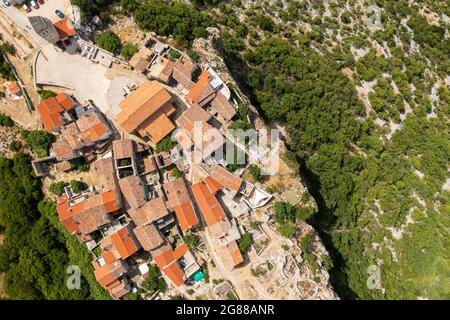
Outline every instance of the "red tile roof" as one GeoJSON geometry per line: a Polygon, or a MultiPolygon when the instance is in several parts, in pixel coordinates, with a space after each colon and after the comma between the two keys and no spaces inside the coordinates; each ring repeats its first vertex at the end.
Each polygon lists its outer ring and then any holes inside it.
{"type": "Polygon", "coordinates": [[[126,259],[136,252],[142,247],[135,237],[131,227],[126,226],[128,227],[124,227],[117,232],[111,235],[112,240],[120,255],[122,259],[126,259]]]}
{"type": "Polygon", "coordinates": [[[201,107],[211,101],[215,96],[215,91],[209,83],[209,79],[210,73],[206,70],[201,73],[197,82],[191,89],[187,95],[187,100],[192,104],[197,104],[201,107]]]}
{"type": "Polygon", "coordinates": [[[171,245],[166,245],[151,252],[153,256],[156,264],[159,268],[176,286],[180,286],[184,283],[185,279],[185,275],[183,271],[180,267],[177,262],[183,255],[187,253],[188,247],[184,242],[174,250],[169,246],[171,245]]]}
{"type": "Polygon", "coordinates": [[[74,36],[76,33],[76,31],[72,25],[69,19],[66,17],[61,20],[56,22],[53,24],[57,31],[60,37],[60,39],[64,39],[70,36],[74,36]]]}
{"type": "Polygon", "coordinates": [[[177,219],[182,231],[186,231],[190,229],[198,224],[198,220],[196,215],[194,209],[187,187],[183,178],[179,178],[163,185],[168,200],[166,204],[169,208],[175,212],[177,219]]]}
{"type": "Polygon", "coordinates": [[[128,210],[129,215],[133,221],[137,226],[154,222],[164,217],[169,213],[167,209],[164,201],[162,197],[158,197],[150,200],[144,203],[141,207],[128,210]]]}
{"type": "Polygon", "coordinates": [[[153,250],[163,244],[164,240],[160,233],[154,224],[145,224],[147,225],[142,225],[135,228],[134,232],[143,249],[147,251],[153,250]]]}
{"type": "Polygon", "coordinates": [[[213,225],[227,218],[225,213],[221,205],[218,201],[205,182],[202,181],[192,185],[192,190],[195,198],[200,210],[202,213],[208,226],[213,225]]]}
{"type": "Polygon", "coordinates": [[[227,169],[220,165],[216,164],[212,166],[211,176],[214,177],[214,180],[224,187],[230,190],[237,191],[240,189],[243,180],[239,177],[228,171],[227,169]]]}
{"type": "Polygon", "coordinates": [[[240,250],[235,240],[232,240],[232,241],[224,245],[219,246],[218,248],[218,252],[220,257],[226,267],[230,269],[238,265],[244,261],[240,250]]]}
{"type": "Polygon", "coordinates": [[[130,209],[138,208],[144,205],[146,201],[146,195],[143,182],[140,177],[136,176],[129,176],[119,180],[119,183],[122,194],[127,204],[130,209]]]}
{"type": "Polygon", "coordinates": [[[51,97],[47,99],[41,101],[37,108],[40,114],[41,120],[43,124],[45,129],[50,132],[57,131],[65,122],[61,116],[62,113],[73,108],[74,104],[70,97],[63,93],[61,93],[55,97],[51,97]]]}
{"type": "Polygon", "coordinates": [[[12,81],[8,86],[8,88],[9,92],[13,95],[18,95],[22,93],[22,91],[17,81],[12,81]]]}

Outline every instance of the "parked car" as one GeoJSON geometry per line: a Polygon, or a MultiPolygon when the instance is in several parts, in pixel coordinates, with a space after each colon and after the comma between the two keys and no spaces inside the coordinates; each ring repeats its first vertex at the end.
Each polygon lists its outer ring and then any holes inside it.
{"type": "Polygon", "coordinates": [[[30,12],[31,10],[31,9],[26,3],[25,5],[24,3],[23,8],[26,12],[30,12]]]}
{"type": "Polygon", "coordinates": [[[55,10],[55,14],[61,19],[64,19],[65,17],[65,15],[59,10],[55,10]]]}
{"type": "Polygon", "coordinates": [[[39,6],[35,0],[31,0],[30,3],[30,4],[33,8],[38,9],[39,7],[39,6]]]}
{"type": "Polygon", "coordinates": [[[41,5],[45,3],[45,1],[43,0],[38,0],[38,3],[41,5]]]}
{"type": "Polygon", "coordinates": [[[6,6],[10,6],[10,1],[8,0],[3,0],[4,5],[6,6]]]}

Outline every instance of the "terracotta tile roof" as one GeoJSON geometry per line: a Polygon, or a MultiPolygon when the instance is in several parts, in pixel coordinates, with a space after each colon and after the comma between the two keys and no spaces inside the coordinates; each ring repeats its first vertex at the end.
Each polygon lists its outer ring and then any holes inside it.
{"type": "Polygon", "coordinates": [[[116,160],[120,159],[129,158],[133,158],[135,154],[135,145],[134,141],[129,139],[124,139],[126,140],[117,140],[113,141],[113,151],[114,157],[116,160]]]}
{"type": "Polygon", "coordinates": [[[187,129],[188,126],[194,124],[195,121],[206,122],[210,120],[211,119],[211,115],[205,110],[196,104],[193,105],[189,107],[176,121],[177,125],[179,126],[187,129]]]}
{"type": "Polygon", "coordinates": [[[176,61],[173,71],[172,76],[181,86],[188,90],[189,90],[194,86],[194,82],[192,80],[192,74],[196,68],[196,66],[190,59],[185,57],[184,62],[180,59],[176,61]]]}
{"type": "Polygon", "coordinates": [[[198,220],[196,215],[194,209],[187,187],[183,178],[180,178],[164,184],[163,187],[166,194],[168,200],[166,204],[169,209],[176,212],[177,219],[182,231],[186,231],[190,229],[198,224],[198,220]]]}
{"type": "Polygon", "coordinates": [[[221,238],[227,235],[231,228],[232,227],[230,221],[226,219],[224,219],[212,225],[207,227],[208,230],[212,237],[219,238],[221,238]]]}
{"type": "Polygon", "coordinates": [[[95,161],[92,166],[94,174],[97,180],[98,184],[100,184],[104,190],[111,190],[117,188],[117,178],[115,169],[114,164],[114,159],[112,156],[107,158],[101,158],[95,161]]]}
{"type": "Polygon", "coordinates": [[[185,280],[185,275],[183,271],[179,265],[175,262],[168,266],[163,269],[162,270],[163,273],[172,281],[174,285],[179,287],[180,286],[184,284],[185,280]]]}
{"type": "Polygon", "coordinates": [[[112,297],[116,299],[118,299],[130,292],[130,287],[127,281],[124,280],[126,279],[121,279],[123,280],[120,280],[119,284],[112,287],[109,287],[109,291],[112,297]]]}
{"type": "Polygon", "coordinates": [[[43,123],[44,127],[47,131],[52,132],[57,131],[65,122],[61,115],[65,110],[57,101],[55,97],[51,97],[42,101],[37,107],[40,114],[41,122],[43,123]]]}
{"type": "Polygon", "coordinates": [[[69,144],[64,138],[63,136],[59,136],[56,141],[52,144],[51,150],[53,155],[55,156],[58,161],[69,160],[74,158],[78,156],[77,152],[69,144]]]}
{"type": "Polygon", "coordinates": [[[56,167],[58,171],[67,171],[71,169],[71,165],[69,161],[61,161],[56,164],[56,167]]]}
{"type": "Polygon", "coordinates": [[[97,281],[102,287],[106,288],[115,286],[114,283],[122,276],[127,272],[127,267],[126,263],[122,260],[118,260],[113,262],[109,264],[106,264],[94,270],[94,274],[97,281]]]}
{"type": "Polygon", "coordinates": [[[130,58],[129,64],[134,67],[137,71],[141,72],[145,70],[149,64],[148,60],[152,54],[152,51],[144,46],[139,49],[139,50],[136,54],[135,53],[131,59],[130,58]]]}
{"type": "Polygon", "coordinates": [[[22,91],[17,81],[11,81],[8,86],[8,88],[9,92],[13,95],[18,95],[22,93],[22,91]]]}
{"type": "Polygon", "coordinates": [[[119,104],[121,111],[117,116],[117,120],[124,130],[130,133],[138,129],[138,128],[144,121],[155,113],[165,105],[170,103],[172,99],[171,95],[168,92],[158,81],[149,81],[140,86],[123,100],[119,104]]]}
{"type": "Polygon", "coordinates": [[[180,267],[177,262],[183,255],[187,253],[188,249],[187,244],[183,243],[174,250],[172,249],[170,245],[167,245],[160,247],[156,250],[152,251],[152,255],[156,264],[159,268],[176,286],[180,286],[184,283],[185,279],[185,275],[183,271],[180,267]]]}
{"type": "Polygon", "coordinates": [[[154,156],[152,155],[143,160],[144,169],[144,173],[149,173],[154,171],[157,170],[157,167],[154,156]]]}
{"type": "Polygon", "coordinates": [[[224,121],[228,122],[237,114],[236,110],[231,104],[225,97],[222,93],[218,92],[215,97],[211,102],[211,106],[213,113],[217,112],[222,119],[224,119],[224,121]]]}
{"type": "Polygon", "coordinates": [[[164,217],[169,213],[166,207],[164,200],[160,197],[154,198],[148,201],[142,206],[138,208],[134,208],[127,211],[129,215],[133,221],[137,226],[154,222],[164,217]]]}
{"type": "Polygon", "coordinates": [[[85,235],[90,233],[96,230],[100,227],[112,221],[112,217],[108,214],[115,212],[121,208],[121,202],[120,195],[114,190],[106,192],[91,196],[79,202],[74,205],[70,206],[66,199],[60,198],[59,204],[57,206],[57,212],[60,220],[66,227],[69,226],[68,231],[72,233],[78,231],[85,235]]]}
{"type": "Polygon", "coordinates": [[[163,244],[164,240],[160,233],[154,224],[144,224],[146,225],[141,225],[135,228],[134,232],[143,249],[147,251],[153,250],[163,244]]]}
{"type": "Polygon", "coordinates": [[[150,74],[151,76],[160,80],[166,83],[170,80],[169,79],[172,74],[174,67],[174,63],[169,60],[169,59],[160,56],[153,62],[156,64],[151,65],[149,69],[150,69],[150,74]]]}
{"type": "Polygon", "coordinates": [[[84,142],[80,134],[80,130],[75,122],[72,122],[68,124],[61,127],[61,133],[63,138],[72,149],[78,149],[82,147],[84,143],[84,142]]]}
{"type": "Polygon", "coordinates": [[[230,172],[225,168],[222,166],[216,164],[212,166],[211,176],[220,184],[224,187],[230,190],[237,191],[239,190],[242,184],[243,180],[239,177],[230,172]]]}
{"type": "Polygon", "coordinates": [[[215,179],[211,176],[207,176],[203,181],[205,182],[211,192],[214,194],[220,190],[222,189],[223,185],[222,185],[215,179]]]}
{"type": "Polygon", "coordinates": [[[197,82],[191,89],[187,95],[187,100],[192,104],[197,104],[202,107],[212,100],[215,96],[215,92],[209,82],[210,73],[206,70],[201,73],[197,82]]]}
{"type": "Polygon", "coordinates": [[[141,246],[139,242],[136,238],[132,230],[130,225],[126,226],[128,227],[124,227],[117,232],[111,235],[112,240],[119,253],[121,258],[125,259],[129,257],[139,250],[141,246]]]}
{"type": "Polygon", "coordinates": [[[85,140],[95,142],[99,140],[102,140],[108,137],[111,133],[111,132],[106,123],[106,120],[97,112],[89,112],[80,117],[76,122],[81,134],[82,139],[85,140]]]}
{"type": "Polygon", "coordinates": [[[218,252],[221,259],[226,267],[230,269],[238,265],[244,261],[244,260],[241,253],[236,241],[234,240],[224,245],[218,247],[218,252]]]}
{"type": "Polygon", "coordinates": [[[129,208],[133,209],[134,208],[138,208],[144,205],[146,201],[146,194],[142,180],[137,176],[129,176],[119,180],[119,183],[121,191],[126,203],[127,203],[129,208]]]}
{"type": "Polygon", "coordinates": [[[149,117],[142,125],[138,131],[141,136],[146,136],[150,139],[151,143],[156,144],[159,142],[174,130],[175,126],[165,113],[158,113],[157,115],[149,117]]]}
{"type": "Polygon", "coordinates": [[[59,21],[58,21],[53,24],[57,31],[60,37],[60,39],[64,39],[68,37],[73,36],[76,34],[76,31],[72,25],[69,19],[66,17],[59,21]]]}
{"type": "Polygon", "coordinates": [[[214,195],[210,190],[204,181],[202,181],[192,185],[192,190],[197,203],[199,208],[203,215],[208,226],[211,226],[221,221],[222,220],[226,219],[226,215],[222,207],[214,195]]]}
{"type": "Polygon", "coordinates": [[[70,96],[64,93],[59,93],[55,98],[59,105],[63,107],[67,112],[75,107],[75,103],[74,102],[70,96]]]}

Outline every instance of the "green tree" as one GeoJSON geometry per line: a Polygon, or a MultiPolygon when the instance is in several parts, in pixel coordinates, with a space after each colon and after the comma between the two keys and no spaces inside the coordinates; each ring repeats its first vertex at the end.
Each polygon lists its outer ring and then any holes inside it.
{"type": "Polygon", "coordinates": [[[61,196],[64,192],[64,188],[66,184],[62,181],[61,181],[54,183],[50,184],[49,189],[49,191],[59,196],[60,194],[61,196]]]}
{"type": "Polygon", "coordinates": [[[137,53],[139,49],[138,48],[136,45],[129,43],[127,43],[122,47],[121,54],[125,59],[125,60],[129,61],[135,53],[137,53]]]}
{"type": "Polygon", "coordinates": [[[99,35],[96,39],[95,41],[98,46],[105,50],[115,54],[119,52],[121,45],[121,43],[119,37],[113,31],[109,30],[107,30],[99,35]]]}

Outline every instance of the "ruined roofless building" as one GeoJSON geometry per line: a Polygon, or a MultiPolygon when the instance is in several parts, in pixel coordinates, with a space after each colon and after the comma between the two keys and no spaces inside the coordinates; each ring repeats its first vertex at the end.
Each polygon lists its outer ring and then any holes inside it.
{"type": "Polygon", "coordinates": [[[60,39],[59,33],[58,32],[51,21],[47,18],[39,16],[32,16],[28,18],[35,32],[44,39],[52,44],[56,44],[60,39]]]}

